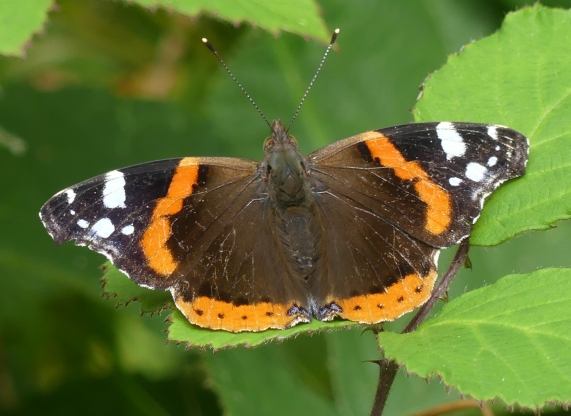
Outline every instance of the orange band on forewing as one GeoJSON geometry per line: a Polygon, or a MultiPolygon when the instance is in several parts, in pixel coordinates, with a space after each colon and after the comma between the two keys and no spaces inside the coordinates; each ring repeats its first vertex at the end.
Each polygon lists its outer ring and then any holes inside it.
{"type": "Polygon", "coordinates": [[[172,178],[167,194],[163,198],[159,199],[154,209],[149,223],[141,241],[141,247],[150,268],[162,276],[168,276],[173,273],[178,265],[171,252],[166,246],[166,244],[171,235],[171,222],[169,216],[176,214],[182,210],[184,199],[191,195],[193,191],[193,186],[198,182],[198,174],[199,164],[197,158],[184,158],[179,163],[172,178]]]}
{"type": "Polygon", "coordinates": [[[414,184],[415,189],[422,201],[426,203],[428,208],[425,227],[430,233],[437,235],[446,231],[451,221],[452,217],[450,198],[449,194],[438,185],[430,180],[420,180],[414,184]]]}
{"type": "Polygon", "coordinates": [[[203,327],[213,329],[220,329],[233,332],[248,331],[261,331],[272,328],[281,329],[286,328],[297,322],[295,316],[289,316],[287,312],[289,308],[286,304],[275,304],[267,302],[262,302],[249,305],[242,305],[236,306],[231,303],[217,300],[207,297],[201,296],[191,301],[185,301],[181,296],[174,301],[179,309],[191,323],[203,327]]]}
{"type": "Polygon", "coordinates": [[[340,315],[343,319],[369,324],[394,320],[406,313],[423,304],[427,301],[432,291],[437,275],[437,271],[431,271],[427,276],[423,277],[417,274],[410,274],[388,288],[385,292],[373,294],[356,296],[341,300],[330,298],[327,302],[334,302],[342,308],[340,315]]]}
{"type": "Polygon", "coordinates": [[[415,181],[414,187],[419,197],[427,206],[426,222],[425,226],[426,230],[433,234],[437,235],[446,231],[451,221],[452,214],[450,197],[444,189],[430,179],[426,172],[417,161],[407,161],[396,147],[392,144],[388,138],[377,132],[366,132],[368,139],[364,141],[370,152],[373,159],[378,158],[382,166],[393,169],[395,175],[401,179],[406,180],[415,181]]]}

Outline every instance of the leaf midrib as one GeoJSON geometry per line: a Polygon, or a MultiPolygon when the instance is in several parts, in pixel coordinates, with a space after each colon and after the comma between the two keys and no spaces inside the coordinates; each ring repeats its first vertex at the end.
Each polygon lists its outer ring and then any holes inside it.
{"type": "MultiPolygon", "coordinates": [[[[420,330],[418,334],[422,335],[422,333],[430,328],[451,326],[449,327],[459,326],[465,328],[475,328],[484,326],[506,328],[518,332],[520,332],[529,337],[534,336],[548,337],[563,341],[571,345],[571,337],[566,338],[560,335],[545,331],[535,330],[530,327],[519,326],[507,323],[493,322],[485,320],[465,319],[467,320],[449,320],[446,322],[431,323],[420,330]]],[[[569,321],[571,323],[571,317],[569,321]]]]}

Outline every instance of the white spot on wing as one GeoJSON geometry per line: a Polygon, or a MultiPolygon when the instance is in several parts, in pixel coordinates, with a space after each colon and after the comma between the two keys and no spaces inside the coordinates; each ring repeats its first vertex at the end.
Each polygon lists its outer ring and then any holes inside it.
{"type": "Polygon", "coordinates": [[[489,158],[487,162],[487,166],[491,167],[495,166],[498,160],[498,158],[494,156],[493,156],[489,158]]]}
{"type": "Polygon", "coordinates": [[[497,140],[498,140],[497,128],[498,127],[494,125],[490,125],[487,129],[487,133],[492,139],[497,140]]]}
{"type": "Polygon", "coordinates": [[[67,199],[68,204],[70,204],[74,202],[76,195],[75,191],[72,189],[67,189],[63,192],[65,192],[67,199]]]}
{"type": "Polygon", "coordinates": [[[103,191],[103,203],[106,208],[125,208],[125,202],[126,198],[125,189],[125,183],[124,174],[117,170],[109,172],[105,175],[105,183],[103,191]]]}
{"type": "Polygon", "coordinates": [[[134,230],[134,226],[131,224],[126,226],[121,229],[121,233],[125,235],[129,235],[133,234],[134,230]]]}
{"type": "Polygon", "coordinates": [[[115,230],[114,226],[109,218],[102,218],[95,223],[91,228],[91,231],[98,236],[102,238],[108,238],[115,230]]]}
{"type": "Polygon", "coordinates": [[[76,213],[76,211],[75,210],[71,210],[69,211],[71,215],[75,215],[76,213]]]}
{"type": "Polygon", "coordinates": [[[467,164],[465,175],[467,178],[473,180],[471,181],[479,182],[483,180],[486,172],[487,172],[487,168],[483,166],[478,163],[472,162],[471,162],[467,164]]]}
{"type": "Polygon", "coordinates": [[[433,256],[433,261],[435,266],[438,266],[438,262],[440,254],[440,250],[436,250],[436,251],[433,256]]]}
{"type": "Polygon", "coordinates": [[[457,131],[452,123],[448,122],[440,122],[436,127],[437,137],[441,140],[441,145],[446,155],[447,161],[455,157],[462,156],[466,153],[466,145],[461,135],[457,131]]]}
{"type": "Polygon", "coordinates": [[[449,184],[452,186],[459,186],[463,181],[463,180],[457,177],[451,177],[453,178],[449,178],[449,184]]]}
{"type": "Polygon", "coordinates": [[[499,151],[500,150],[500,146],[498,144],[495,148],[496,151],[499,151]]]}
{"type": "Polygon", "coordinates": [[[81,219],[77,221],[77,225],[82,228],[84,229],[88,228],[90,223],[87,221],[83,219],[81,219]]]}

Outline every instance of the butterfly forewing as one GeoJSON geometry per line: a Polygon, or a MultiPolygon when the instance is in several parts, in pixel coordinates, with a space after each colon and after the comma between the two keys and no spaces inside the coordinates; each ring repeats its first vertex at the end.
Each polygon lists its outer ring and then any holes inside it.
{"type": "Polygon", "coordinates": [[[150,220],[157,201],[167,193],[172,178],[181,159],[170,159],[130,167],[109,172],[70,187],[54,195],[41,209],[40,216],[44,225],[54,240],[58,242],[72,241],[78,245],[85,245],[93,250],[103,254],[138,283],[154,288],[165,288],[169,286],[164,279],[153,278],[153,271],[147,267],[144,254],[138,242],[150,220]]]}
{"type": "Polygon", "coordinates": [[[514,130],[501,126],[466,123],[441,122],[412,124],[371,131],[346,139],[324,148],[309,156],[312,169],[312,175],[317,183],[322,183],[334,193],[353,200],[415,238],[437,247],[449,246],[467,237],[482,208],[484,200],[499,184],[523,174],[527,159],[528,145],[526,138],[514,130]]]}

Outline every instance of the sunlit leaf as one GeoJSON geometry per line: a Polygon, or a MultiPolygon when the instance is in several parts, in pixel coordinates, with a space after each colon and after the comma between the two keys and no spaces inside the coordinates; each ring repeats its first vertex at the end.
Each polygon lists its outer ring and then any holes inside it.
{"type": "Polygon", "coordinates": [[[270,1],[258,0],[131,0],[146,7],[155,7],[160,6],[192,16],[204,13],[223,19],[236,24],[246,21],[268,31],[275,33],[286,31],[306,36],[310,36],[327,41],[329,34],[324,22],[320,15],[319,8],[316,2],[311,0],[270,1]]]}
{"type": "Polygon", "coordinates": [[[571,331],[571,269],[546,269],[525,275],[510,275],[489,286],[469,292],[445,305],[441,313],[421,326],[419,330],[409,334],[383,333],[380,337],[380,343],[388,358],[395,360],[409,371],[423,377],[436,376],[462,393],[480,400],[499,398],[507,404],[538,408],[548,403],[571,403],[571,331]]]}
{"type": "Polygon", "coordinates": [[[35,33],[39,32],[44,24],[49,10],[52,4],[52,0],[4,0],[0,2],[0,54],[16,56],[20,56],[24,54],[25,47],[35,33]]]}
{"type": "Polygon", "coordinates": [[[472,244],[493,245],[503,241],[522,231],[549,228],[555,221],[571,217],[571,153],[567,151],[571,137],[571,28],[571,11],[546,8],[538,5],[508,15],[500,30],[493,35],[469,45],[459,54],[450,58],[447,64],[429,78],[425,85],[423,94],[414,111],[417,121],[438,120],[456,120],[503,124],[519,130],[529,137],[531,146],[527,172],[523,178],[504,185],[492,195],[476,225],[470,240],[472,244]]]}

